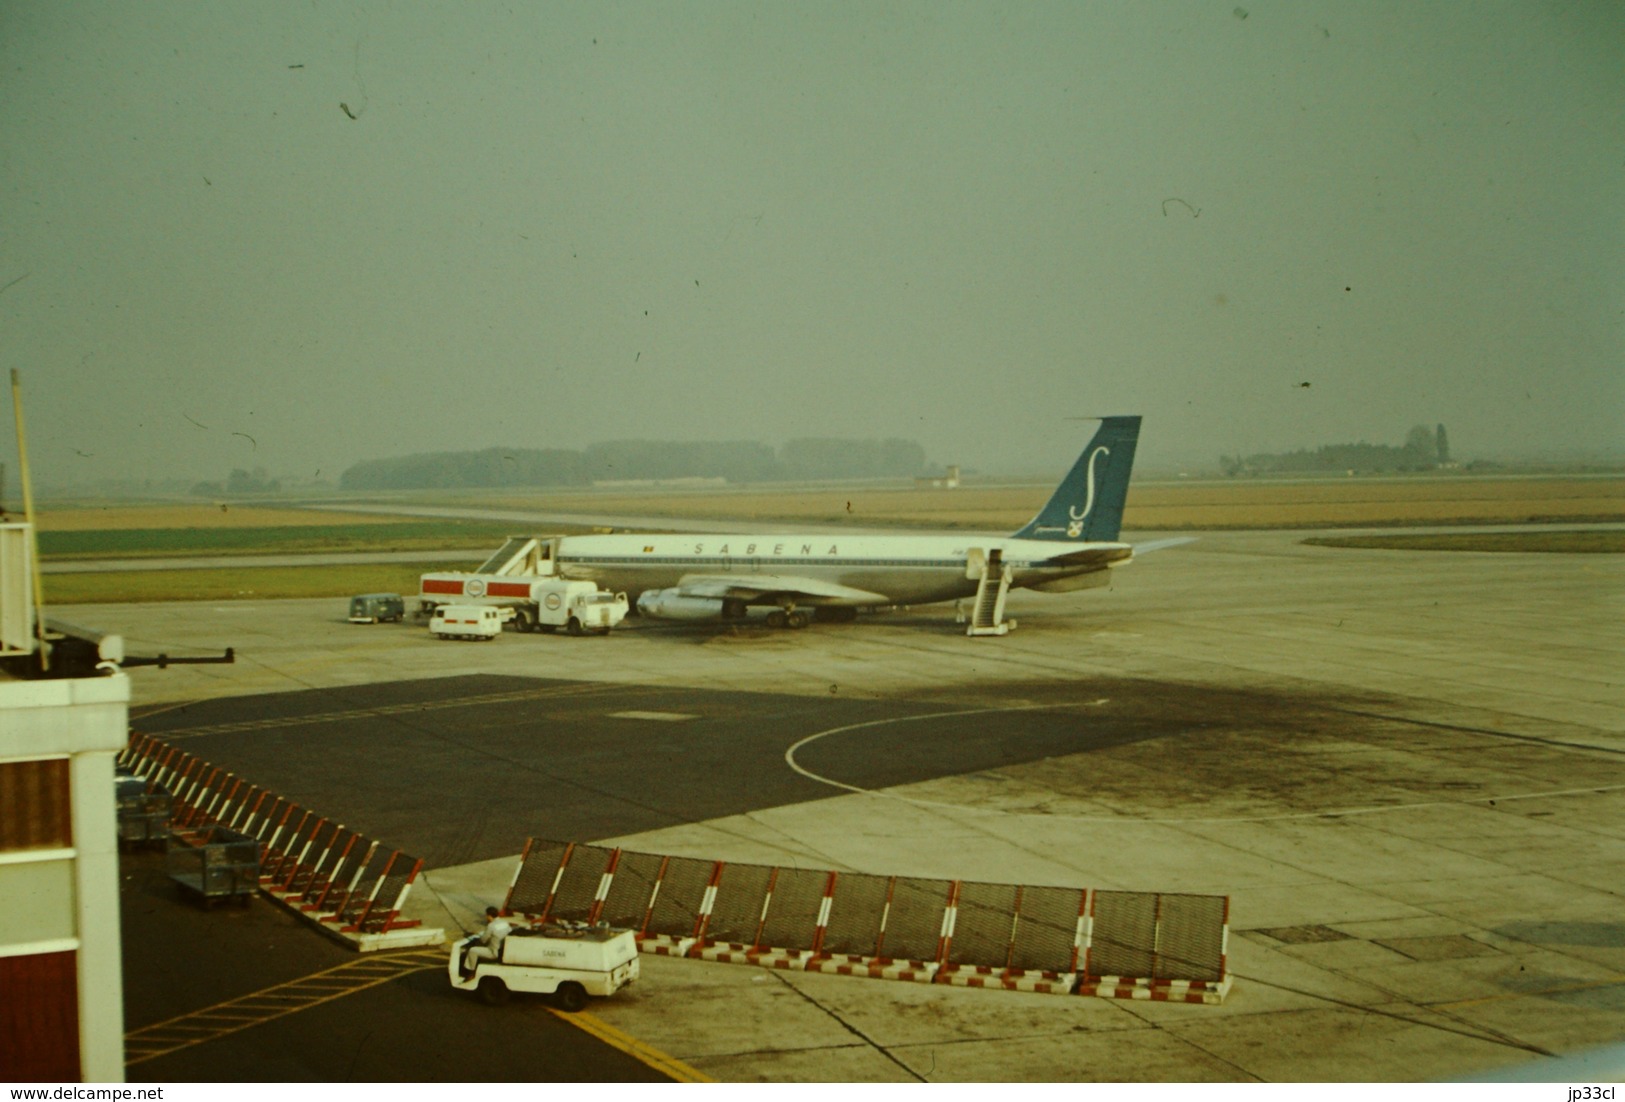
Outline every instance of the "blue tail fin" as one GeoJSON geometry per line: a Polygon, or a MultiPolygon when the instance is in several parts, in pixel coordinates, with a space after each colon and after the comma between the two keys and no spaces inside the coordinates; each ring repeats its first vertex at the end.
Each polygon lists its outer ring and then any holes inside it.
{"type": "Polygon", "coordinates": [[[1140,416],[1103,417],[1098,430],[1045,507],[1012,538],[1074,542],[1112,542],[1118,539],[1141,420],[1140,416]]]}

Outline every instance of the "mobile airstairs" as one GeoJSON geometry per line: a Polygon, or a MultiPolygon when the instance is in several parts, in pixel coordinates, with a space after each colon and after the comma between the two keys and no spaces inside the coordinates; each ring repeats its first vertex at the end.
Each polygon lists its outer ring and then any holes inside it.
{"type": "Polygon", "coordinates": [[[473,573],[484,575],[504,575],[549,576],[555,573],[554,555],[557,539],[530,537],[509,537],[500,549],[473,573]]]}
{"type": "Polygon", "coordinates": [[[998,548],[986,553],[973,548],[967,559],[967,577],[978,578],[978,587],[973,603],[966,635],[971,636],[1003,636],[1016,626],[1016,621],[1004,619],[1006,599],[1012,580],[1012,570],[1002,560],[1002,553],[998,548]]]}

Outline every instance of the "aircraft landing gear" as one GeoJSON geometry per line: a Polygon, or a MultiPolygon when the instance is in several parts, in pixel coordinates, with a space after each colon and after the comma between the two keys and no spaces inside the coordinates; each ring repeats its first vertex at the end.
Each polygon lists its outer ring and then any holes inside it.
{"type": "Polygon", "coordinates": [[[807,627],[812,618],[806,611],[793,608],[782,608],[769,613],[766,621],[769,626],[775,628],[788,628],[798,630],[807,627]]]}

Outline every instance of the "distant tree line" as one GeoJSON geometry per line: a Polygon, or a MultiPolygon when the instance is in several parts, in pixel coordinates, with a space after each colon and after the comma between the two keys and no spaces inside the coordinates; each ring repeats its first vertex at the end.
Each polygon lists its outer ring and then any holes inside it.
{"type": "Polygon", "coordinates": [[[255,468],[252,472],[234,468],[224,482],[210,481],[197,482],[190,491],[194,496],[216,497],[225,495],[234,496],[246,496],[278,492],[282,488],[279,480],[270,478],[265,468],[255,468]]]}
{"type": "Polygon", "coordinates": [[[616,441],[591,445],[583,450],[490,448],[477,451],[425,453],[359,462],[342,473],[340,487],[349,490],[533,486],[583,486],[603,481],[720,478],[732,482],[910,477],[926,472],[925,449],[911,440],[792,439],[779,450],[757,442],[706,442],[616,441]]]}
{"type": "Polygon", "coordinates": [[[1451,462],[1445,425],[1439,424],[1434,429],[1421,424],[1410,429],[1403,445],[1395,446],[1364,443],[1325,445],[1313,450],[1303,449],[1286,453],[1220,456],[1220,467],[1227,476],[1277,473],[1418,471],[1434,469],[1451,462]]]}

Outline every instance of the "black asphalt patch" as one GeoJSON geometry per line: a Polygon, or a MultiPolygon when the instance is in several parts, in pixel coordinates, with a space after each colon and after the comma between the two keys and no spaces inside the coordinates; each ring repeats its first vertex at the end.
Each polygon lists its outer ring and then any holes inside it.
{"type": "MultiPolygon", "coordinates": [[[[283,1017],[269,1019],[133,1065],[126,1070],[129,1082],[384,1082],[415,1081],[550,1082],[664,1081],[668,1078],[634,1058],[593,1039],[550,1013],[540,998],[518,998],[506,1007],[493,1008],[449,986],[443,966],[406,975],[283,1017]]],[[[256,897],[246,909],[231,905],[205,910],[167,878],[162,851],[137,851],[120,856],[125,1028],[135,1030],[358,960],[355,952],[318,935],[282,908],[256,897]]]]}
{"type": "Polygon", "coordinates": [[[994,702],[955,706],[950,700],[900,702],[698,690],[480,675],[208,701],[135,720],[138,731],[158,736],[281,796],[440,867],[514,854],[530,835],[582,841],[614,837],[840,795],[841,790],[797,774],[785,761],[786,749],[813,734],[855,726],[812,741],[796,754],[798,765],[820,776],[859,788],[879,788],[1028,762],[1155,737],[1179,730],[1144,716],[1091,714],[1087,703],[1097,692],[1089,686],[1051,686],[1041,709],[994,702]],[[682,722],[623,717],[628,711],[693,716],[682,722]]]}

